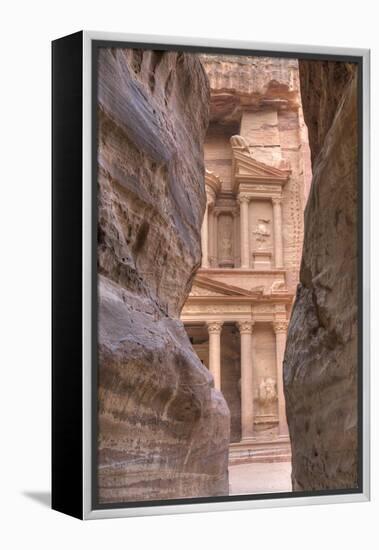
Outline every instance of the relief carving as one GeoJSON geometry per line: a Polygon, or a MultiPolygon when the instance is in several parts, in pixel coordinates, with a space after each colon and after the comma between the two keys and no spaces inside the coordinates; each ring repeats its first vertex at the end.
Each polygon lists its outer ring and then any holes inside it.
{"type": "Polygon", "coordinates": [[[254,313],[272,313],[273,311],[273,310],[272,306],[267,306],[263,305],[265,306],[255,306],[253,309],[254,313]]]}
{"type": "Polygon", "coordinates": [[[258,223],[252,233],[256,236],[255,239],[258,244],[258,247],[260,250],[267,241],[271,234],[269,230],[269,225],[272,221],[269,219],[260,218],[259,220],[258,218],[258,223]]]}
{"type": "Polygon", "coordinates": [[[257,184],[252,186],[252,190],[255,191],[268,191],[270,194],[274,192],[274,191],[279,192],[281,191],[281,187],[277,185],[272,185],[268,186],[268,185],[257,184]]]}
{"type": "Polygon", "coordinates": [[[259,385],[258,393],[258,397],[257,399],[262,406],[266,407],[275,402],[277,398],[276,382],[273,378],[269,377],[262,379],[259,385]]]}
{"type": "Polygon", "coordinates": [[[214,305],[189,305],[187,304],[182,311],[185,314],[210,313],[250,313],[251,309],[250,305],[231,305],[227,304],[218,306],[214,305]]]}
{"type": "Polygon", "coordinates": [[[227,259],[231,258],[232,254],[232,242],[230,238],[226,236],[225,235],[222,239],[220,247],[221,247],[221,257],[227,259]]]}
{"type": "Polygon", "coordinates": [[[276,380],[270,376],[265,378],[262,378],[259,384],[255,400],[258,410],[256,420],[256,422],[262,426],[266,425],[267,429],[271,423],[277,421],[277,387],[276,380]]]}

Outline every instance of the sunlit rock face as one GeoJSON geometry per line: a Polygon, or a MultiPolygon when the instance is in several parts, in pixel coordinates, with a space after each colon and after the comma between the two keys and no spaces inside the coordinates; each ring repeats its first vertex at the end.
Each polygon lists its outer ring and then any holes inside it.
{"type": "Polygon", "coordinates": [[[209,84],[201,64],[195,56],[172,52],[153,52],[122,49],[101,49],[99,58],[98,113],[98,269],[99,377],[98,490],[100,503],[220,495],[228,493],[227,465],[230,421],[228,408],[220,392],[214,390],[212,377],[194,353],[179,317],[201,259],[200,230],[205,206],[203,142],[209,118],[209,84]]]}
{"type": "Polygon", "coordinates": [[[309,139],[312,156],[313,179],[305,216],[305,233],[299,286],[289,328],[284,364],[284,378],[287,413],[292,449],[292,480],[294,490],[343,489],[357,486],[357,279],[357,192],[358,188],[357,139],[357,75],[353,65],[326,62],[300,61],[300,75],[304,115],[309,131],[309,139]]]}

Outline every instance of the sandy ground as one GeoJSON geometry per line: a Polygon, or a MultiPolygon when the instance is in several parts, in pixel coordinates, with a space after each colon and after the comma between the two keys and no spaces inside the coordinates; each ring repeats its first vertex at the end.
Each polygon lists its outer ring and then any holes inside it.
{"type": "Polygon", "coordinates": [[[291,491],[291,462],[278,462],[276,463],[256,463],[233,465],[229,465],[229,494],[244,494],[274,492],[286,492],[291,491]]]}

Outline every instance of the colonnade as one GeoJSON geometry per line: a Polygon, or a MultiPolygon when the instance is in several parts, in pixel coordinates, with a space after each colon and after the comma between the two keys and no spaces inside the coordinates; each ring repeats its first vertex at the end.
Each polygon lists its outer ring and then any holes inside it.
{"type": "MultiPolygon", "coordinates": [[[[254,358],[252,342],[252,338],[254,326],[254,321],[248,320],[237,322],[240,334],[241,387],[241,422],[242,440],[250,438],[254,436],[254,401],[253,397],[254,375],[254,358]]],[[[276,363],[279,434],[284,436],[288,434],[285,407],[285,403],[283,385],[283,361],[286,341],[287,321],[275,321],[272,323],[276,339],[276,363]]],[[[223,321],[208,321],[207,325],[209,336],[209,368],[214,378],[215,387],[220,390],[221,388],[221,336],[223,321]]]]}

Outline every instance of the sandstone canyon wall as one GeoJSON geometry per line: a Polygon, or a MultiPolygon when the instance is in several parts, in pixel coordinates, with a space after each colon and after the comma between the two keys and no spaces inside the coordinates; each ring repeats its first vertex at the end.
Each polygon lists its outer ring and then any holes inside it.
{"type": "Polygon", "coordinates": [[[228,493],[228,475],[227,470],[230,416],[228,408],[220,392],[214,390],[212,377],[194,353],[179,317],[201,259],[200,230],[205,207],[203,141],[208,123],[209,87],[206,75],[197,57],[182,53],[113,49],[101,49],[99,59],[98,200],[99,340],[98,481],[99,501],[103,503],[136,500],[222,495],[228,493]]]}
{"type": "Polygon", "coordinates": [[[294,490],[343,489],[357,486],[357,260],[357,76],[354,65],[330,62],[300,61],[300,76],[304,114],[309,132],[309,141],[312,154],[313,181],[305,214],[305,233],[299,286],[289,328],[284,364],[284,379],[287,415],[292,447],[292,481],[294,490]]]}

